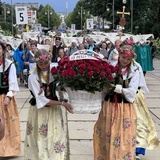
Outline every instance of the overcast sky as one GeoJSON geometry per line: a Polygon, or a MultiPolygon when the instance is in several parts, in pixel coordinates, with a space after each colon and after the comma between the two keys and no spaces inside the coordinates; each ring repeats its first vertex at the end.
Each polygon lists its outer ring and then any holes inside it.
{"type": "Polygon", "coordinates": [[[1,1],[9,4],[11,4],[11,1],[12,1],[13,6],[15,3],[39,3],[40,6],[41,4],[45,6],[47,4],[48,4],[53,7],[53,8],[55,11],[56,12],[66,12],[66,1],[68,1],[68,12],[74,11],[73,10],[76,4],[79,0],[41,0],[41,1],[39,0],[3,0],[1,1]]]}

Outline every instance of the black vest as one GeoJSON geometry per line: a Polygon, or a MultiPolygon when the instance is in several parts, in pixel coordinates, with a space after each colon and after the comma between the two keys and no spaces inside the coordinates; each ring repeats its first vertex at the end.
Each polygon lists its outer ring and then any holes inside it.
{"type": "Polygon", "coordinates": [[[8,80],[10,68],[12,64],[12,62],[7,69],[6,71],[2,72],[0,72],[0,94],[7,94],[7,93],[9,90],[9,81],[8,80]]]}
{"type": "MultiPolygon", "coordinates": [[[[47,95],[47,90],[46,92],[47,86],[47,84],[46,83],[42,83],[42,86],[41,86],[43,89],[45,93],[45,97],[51,100],[55,100],[58,101],[58,99],[56,95],[56,90],[55,92],[56,88],[56,84],[53,82],[52,81],[49,85],[49,89],[50,93],[51,94],[47,95]]],[[[34,95],[32,91],[30,91],[32,95],[33,96],[29,102],[31,105],[36,105],[36,100],[34,95]]]]}
{"type": "MultiPolygon", "coordinates": [[[[124,95],[116,93],[114,91],[115,88],[112,88],[106,95],[104,99],[106,101],[110,100],[110,102],[116,103],[114,102],[121,103],[123,101],[125,103],[131,103],[129,102],[125,99],[124,95]]],[[[124,79],[123,82],[123,83],[122,87],[125,88],[126,88],[124,79]]],[[[128,81],[129,83],[131,79],[128,79],[128,81]]]]}

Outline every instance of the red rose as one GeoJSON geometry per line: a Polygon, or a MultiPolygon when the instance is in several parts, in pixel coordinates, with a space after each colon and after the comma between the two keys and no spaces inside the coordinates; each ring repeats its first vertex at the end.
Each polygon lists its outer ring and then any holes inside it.
{"type": "Polygon", "coordinates": [[[112,75],[108,75],[108,80],[112,80],[113,78],[113,76],[112,75]]]}
{"type": "Polygon", "coordinates": [[[112,73],[110,69],[109,68],[107,73],[111,75],[112,73]]]}
{"type": "Polygon", "coordinates": [[[61,59],[58,63],[58,65],[63,65],[70,60],[69,59],[68,57],[65,57],[61,59]]]}
{"type": "Polygon", "coordinates": [[[69,74],[72,78],[73,77],[76,75],[76,72],[72,70],[70,70],[69,74]]]}
{"type": "Polygon", "coordinates": [[[99,61],[94,60],[90,60],[92,61],[89,61],[89,63],[96,67],[96,65],[97,67],[99,63],[97,62],[99,61]]]}
{"type": "Polygon", "coordinates": [[[59,70],[62,71],[64,70],[64,66],[59,66],[59,70]]]}
{"type": "Polygon", "coordinates": [[[100,72],[100,77],[103,78],[105,77],[105,72],[100,72]]]}
{"type": "Polygon", "coordinates": [[[90,66],[89,66],[86,68],[90,71],[92,71],[94,69],[90,66]]]}
{"type": "Polygon", "coordinates": [[[84,69],[86,67],[85,64],[81,64],[78,66],[82,69],[84,69]]]}
{"type": "Polygon", "coordinates": [[[100,66],[99,69],[101,70],[105,70],[105,67],[104,66],[100,66]]]}
{"type": "Polygon", "coordinates": [[[100,70],[98,67],[94,67],[94,71],[97,72],[101,71],[100,70]]]}
{"type": "Polygon", "coordinates": [[[118,71],[118,66],[113,67],[115,66],[110,66],[111,72],[114,73],[118,71]]]}
{"type": "Polygon", "coordinates": [[[59,72],[58,71],[56,67],[52,67],[51,72],[54,76],[55,75],[59,72]]]}
{"type": "Polygon", "coordinates": [[[93,76],[93,72],[91,71],[90,71],[87,73],[89,77],[92,77],[93,76]]]}
{"type": "Polygon", "coordinates": [[[67,71],[63,71],[62,73],[62,77],[67,77],[68,75],[67,71]]]}
{"type": "Polygon", "coordinates": [[[69,64],[68,62],[66,65],[66,68],[70,68],[71,66],[70,62],[69,64]]]}
{"type": "Polygon", "coordinates": [[[106,68],[110,67],[109,66],[109,64],[107,63],[103,63],[105,64],[101,64],[106,68]]]}
{"type": "Polygon", "coordinates": [[[73,67],[77,67],[78,65],[78,64],[75,60],[74,63],[72,65],[73,67]]]}
{"type": "Polygon", "coordinates": [[[79,72],[81,75],[84,74],[84,70],[82,69],[80,69],[79,72]]]}

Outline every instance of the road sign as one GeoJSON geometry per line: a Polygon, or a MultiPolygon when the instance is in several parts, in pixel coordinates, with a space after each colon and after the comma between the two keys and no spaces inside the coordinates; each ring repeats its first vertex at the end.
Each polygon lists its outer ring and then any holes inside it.
{"type": "Polygon", "coordinates": [[[87,26],[86,27],[87,30],[93,29],[94,28],[93,23],[93,19],[87,19],[86,22],[87,26]]]}
{"type": "Polygon", "coordinates": [[[16,13],[16,24],[28,24],[28,20],[27,7],[25,6],[17,6],[15,7],[16,13]]]}

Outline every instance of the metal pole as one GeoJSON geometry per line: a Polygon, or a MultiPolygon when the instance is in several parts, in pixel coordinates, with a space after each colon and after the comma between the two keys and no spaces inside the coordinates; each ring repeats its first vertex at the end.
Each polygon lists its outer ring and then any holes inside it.
{"type": "Polygon", "coordinates": [[[49,5],[48,8],[48,12],[47,10],[48,16],[48,29],[49,27],[49,5]]]}
{"type": "Polygon", "coordinates": [[[4,21],[6,24],[6,5],[4,3],[4,8],[3,6],[4,12],[4,21]]]}
{"type": "Polygon", "coordinates": [[[115,22],[114,17],[114,0],[113,1],[112,6],[113,18],[113,32],[114,30],[114,20],[115,22]]]}
{"type": "Polygon", "coordinates": [[[82,30],[82,5],[81,7],[81,32],[82,30]]]}
{"type": "Polygon", "coordinates": [[[133,0],[130,0],[130,5],[131,9],[130,7],[131,11],[131,33],[133,33],[133,0]]]}
{"type": "Polygon", "coordinates": [[[13,29],[13,9],[12,0],[11,1],[11,22],[12,32],[12,36],[14,34],[13,29]]]}

